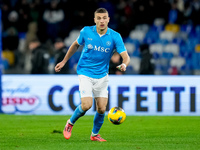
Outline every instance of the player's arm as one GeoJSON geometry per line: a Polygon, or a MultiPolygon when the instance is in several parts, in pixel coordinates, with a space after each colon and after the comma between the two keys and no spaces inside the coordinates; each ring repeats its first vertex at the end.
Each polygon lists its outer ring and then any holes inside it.
{"type": "Polygon", "coordinates": [[[55,71],[58,72],[61,70],[66,63],[77,50],[79,47],[79,45],[77,41],[74,41],[70,47],[69,48],[65,56],[62,61],[55,66],[55,71]]]}
{"type": "Polygon", "coordinates": [[[128,51],[125,51],[121,53],[120,54],[123,60],[121,65],[117,66],[117,68],[121,71],[126,71],[126,67],[128,66],[130,62],[130,58],[127,52],[128,51]]]}

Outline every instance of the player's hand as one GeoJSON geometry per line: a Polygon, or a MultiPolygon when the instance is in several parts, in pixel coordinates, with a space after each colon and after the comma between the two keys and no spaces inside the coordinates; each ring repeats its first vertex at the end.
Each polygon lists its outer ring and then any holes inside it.
{"type": "Polygon", "coordinates": [[[65,64],[64,62],[62,62],[58,63],[55,67],[55,72],[59,72],[63,67],[65,64]]]}
{"type": "Polygon", "coordinates": [[[121,71],[126,71],[126,65],[123,63],[115,68],[119,69],[121,71]]]}

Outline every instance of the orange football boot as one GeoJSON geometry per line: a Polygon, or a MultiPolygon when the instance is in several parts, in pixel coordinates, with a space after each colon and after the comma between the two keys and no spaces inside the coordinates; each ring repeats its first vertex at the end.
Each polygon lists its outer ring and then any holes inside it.
{"type": "Polygon", "coordinates": [[[89,138],[93,141],[105,142],[106,140],[100,137],[100,134],[99,134],[95,136],[90,135],[92,136],[89,138]]]}
{"type": "Polygon", "coordinates": [[[73,127],[74,126],[68,123],[70,121],[68,120],[65,127],[63,131],[63,136],[64,134],[65,139],[69,139],[71,136],[71,132],[73,127]]]}

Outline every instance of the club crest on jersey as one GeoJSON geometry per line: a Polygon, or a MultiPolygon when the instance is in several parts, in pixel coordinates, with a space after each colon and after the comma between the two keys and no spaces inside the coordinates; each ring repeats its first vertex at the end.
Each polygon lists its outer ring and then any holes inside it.
{"type": "Polygon", "coordinates": [[[110,40],[109,42],[108,40],[106,43],[107,46],[110,46],[111,44],[110,40]]]}
{"type": "Polygon", "coordinates": [[[93,46],[90,44],[88,44],[87,48],[88,46],[88,49],[93,49],[93,46]]]}

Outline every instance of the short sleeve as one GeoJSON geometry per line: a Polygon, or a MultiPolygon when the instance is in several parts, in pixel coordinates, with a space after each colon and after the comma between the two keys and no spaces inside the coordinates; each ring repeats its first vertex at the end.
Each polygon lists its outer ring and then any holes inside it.
{"type": "Polygon", "coordinates": [[[116,50],[119,54],[125,51],[126,51],[126,49],[124,43],[120,34],[118,34],[120,33],[116,34],[115,43],[116,50]]]}
{"type": "Polygon", "coordinates": [[[83,28],[80,32],[80,34],[78,38],[77,39],[78,44],[80,45],[84,45],[85,41],[84,43],[84,34],[85,28],[83,28]]]}

